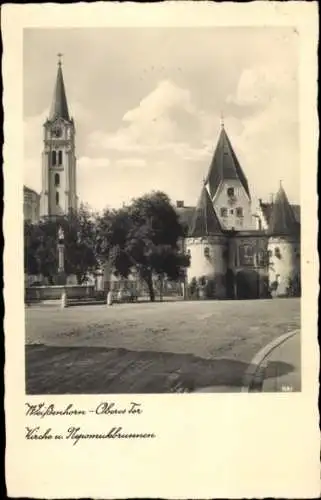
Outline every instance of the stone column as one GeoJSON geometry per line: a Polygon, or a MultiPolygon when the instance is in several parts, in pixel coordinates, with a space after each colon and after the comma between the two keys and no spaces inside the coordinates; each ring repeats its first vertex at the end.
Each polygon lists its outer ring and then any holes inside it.
{"type": "Polygon", "coordinates": [[[64,253],[65,249],[64,238],[64,234],[62,228],[60,227],[58,231],[58,246],[57,244],[58,250],[58,284],[62,285],[66,285],[66,280],[64,264],[64,253]]]}

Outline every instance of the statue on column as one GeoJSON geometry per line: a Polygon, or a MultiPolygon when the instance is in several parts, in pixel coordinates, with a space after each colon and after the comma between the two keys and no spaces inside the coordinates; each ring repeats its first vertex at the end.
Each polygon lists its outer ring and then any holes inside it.
{"type": "Polygon", "coordinates": [[[63,228],[59,225],[58,234],[58,284],[62,284],[64,285],[66,281],[64,265],[64,253],[65,249],[64,242],[64,233],[63,228]]]}
{"type": "Polygon", "coordinates": [[[64,241],[64,232],[62,227],[60,226],[59,225],[58,234],[58,241],[59,243],[63,243],[64,241]]]}

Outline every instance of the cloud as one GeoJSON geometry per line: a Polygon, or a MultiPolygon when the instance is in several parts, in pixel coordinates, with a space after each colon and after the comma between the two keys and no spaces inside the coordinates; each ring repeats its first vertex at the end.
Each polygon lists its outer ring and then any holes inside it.
{"type": "Polygon", "coordinates": [[[239,79],[235,94],[227,96],[227,102],[242,106],[249,106],[253,105],[261,108],[270,104],[281,97],[287,101],[292,98],[296,88],[293,84],[296,78],[296,67],[290,65],[286,66],[276,63],[263,66],[258,66],[244,69],[239,79]]]}
{"type": "Polygon", "coordinates": [[[146,160],[142,158],[124,158],[117,160],[115,163],[116,167],[121,166],[119,167],[123,167],[138,168],[145,167],[147,164],[146,160]]]}
{"type": "Polygon", "coordinates": [[[274,193],[278,188],[278,181],[282,177],[284,186],[290,199],[298,203],[299,183],[298,122],[298,102],[297,67],[295,59],[290,57],[286,65],[281,63],[278,57],[265,64],[259,64],[244,68],[240,75],[234,93],[227,96],[227,102],[247,111],[237,119],[227,119],[227,126],[232,143],[250,183],[252,193],[258,193],[259,196],[266,197],[268,193],[274,193]]]}
{"type": "Polygon", "coordinates": [[[86,170],[93,173],[94,170],[97,174],[96,170],[103,170],[109,166],[110,162],[108,158],[96,158],[82,157],[77,160],[77,165],[79,170],[86,170]]]}
{"type": "Polygon", "coordinates": [[[296,71],[298,38],[291,29],[267,28],[184,29],[154,29],[147,30],[51,30],[41,33],[35,29],[23,45],[27,54],[24,78],[25,109],[29,114],[25,122],[25,179],[33,188],[41,185],[42,124],[48,112],[42,110],[50,101],[56,68],[51,59],[58,36],[68,48],[68,61],[63,65],[70,112],[76,121],[76,153],[79,157],[77,176],[78,196],[98,208],[107,205],[119,206],[124,201],[155,188],[164,190],[174,199],[184,199],[187,204],[195,203],[214,150],[220,130],[220,113],[224,112],[226,130],[250,184],[251,193],[266,197],[276,189],[280,175],[290,198],[298,200],[299,195],[298,134],[298,104],[296,71]],[[79,81],[79,47],[81,47],[83,67],[88,68],[79,81]],[[43,69],[35,80],[34,75],[40,65],[43,69]],[[37,46],[43,47],[45,51],[36,51],[37,46]]]}
{"type": "Polygon", "coordinates": [[[88,136],[88,145],[93,150],[99,148],[121,152],[134,152],[147,153],[165,151],[183,151],[185,144],[187,151],[189,147],[188,142],[193,139],[190,134],[191,130],[200,140],[204,133],[203,124],[207,123],[208,117],[203,113],[199,112],[193,103],[190,91],[175,84],[169,80],[163,80],[145,97],[139,102],[138,106],[127,111],[122,118],[122,125],[113,133],[106,134],[102,131],[95,131],[88,136]]]}

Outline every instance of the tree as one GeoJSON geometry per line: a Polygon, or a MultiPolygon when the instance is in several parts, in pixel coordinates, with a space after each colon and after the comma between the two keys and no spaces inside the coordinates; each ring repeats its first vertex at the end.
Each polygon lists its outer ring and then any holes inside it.
{"type": "Polygon", "coordinates": [[[70,212],[67,217],[63,220],[62,225],[65,232],[65,270],[68,275],[76,274],[78,285],[87,280],[89,274],[95,271],[99,265],[96,254],[96,232],[97,216],[90,209],[87,205],[81,204],[77,212],[70,212]]]}
{"type": "Polygon", "coordinates": [[[64,232],[65,258],[65,271],[67,275],[76,275],[78,284],[83,283],[87,278],[89,273],[94,271],[98,267],[98,263],[96,255],[96,217],[86,205],[81,205],[78,212],[70,212],[68,215],[60,217],[54,220],[51,219],[45,220],[33,225],[25,222],[25,238],[24,242],[25,264],[25,271],[31,274],[41,274],[48,279],[49,283],[53,283],[54,277],[57,273],[58,269],[58,260],[57,237],[59,226],[63,228],[64,232]]]}
{"type": "Polygon", "coordinates": [[[151,301],[155,301],[155,296],[153,284],[153,275],[162,278],[166,276],[170,279],[175,280],[180,279],[182,268],[189,266],[189,257],[180,250],[178,242],[184,235],[184,229],[180,223],[178,216],[167,195],[161,192],[152,192],[152,193],[133,200],[129,206],[125,206],[117,211],[105,211],[99,222],[99,238],[100,252],[108,258],[115,269],[115,274],[127,278],[133,268],[147,285],[151,301]]]}
{"type": "Polygon", "coordinates": [[[57,271],[57,259],[58,261],[56,239],[54,223],[50,221],[42,222],[42,221],[37,224],[32,224],[25,222],[24,231],[24,262],[25,272],[29,274],[41,274],[48,279],[49,283],[53,284],[53,278],[57,271]]]}

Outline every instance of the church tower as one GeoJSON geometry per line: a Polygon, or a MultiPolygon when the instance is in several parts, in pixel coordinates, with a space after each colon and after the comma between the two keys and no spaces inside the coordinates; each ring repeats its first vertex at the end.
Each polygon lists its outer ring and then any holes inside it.
{"type": "Polygon", "coordinates": [[[212,201],[216,213],[222,228],[228,230],[245,230],[254,229],[252,219],[251,200],[249,188],[247,180],[234,151],[222,122],[221,127],[221,131],[205,183],[212,201]]]}
{"type": "Polygon", "coordinates": [[[44,218],[48,217],[52,218],[67,214],[70,210],[77,211],[76,174],[75,137],[75,127],[73,119],[69,114],[63,76],[61,60],[59,55],[57,75],[52,104],[49,117],[43,125],[44,135],[44,144],[42,156],[42,188],[40,204],[40,217],[44,218]]]}
{"type": "Polygon", "coordinates": [[[212,298],[221,299],[226,297],[226,289],[225,276],[227,271],[228,249],[228,243],[226,237],[223,232],[218,218],[215,212],[207,189],[204,185],[189,227],[188,236],[186,240],[186,250],[190,257],[190,265],[186,272],[189,286],[193,281],[202,282],[207,289],[206,294],[207,298],[212,298]]]}
{"type": "Polygon", "coordinates": [[[268,230],[269,277],[270,286],[272,286],[276,296],[284,296],[288,294],[288,290],[291,285],[298,287],[300,280],[300,225],[296,219],[291,206],[281,183],[280,187],[272,207],[268,230]]]}

